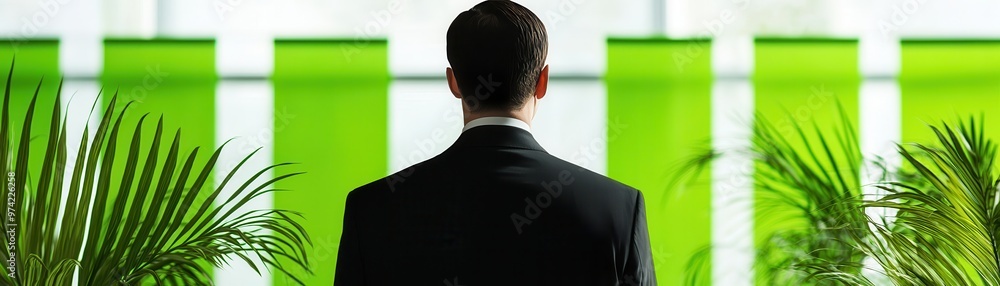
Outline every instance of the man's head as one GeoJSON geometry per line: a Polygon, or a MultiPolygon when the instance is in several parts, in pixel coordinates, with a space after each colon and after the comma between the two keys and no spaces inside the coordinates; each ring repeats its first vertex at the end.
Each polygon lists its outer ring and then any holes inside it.
{"type": "Polygon", "coordinates": [[[545,65],[548,44],[546,31],[540,19],[527,8],[508,0],[488,0],[480,3],[467,11],[460,13],[452,23],[447,33],[447,56],[452,68],[447,70],[449,84],[455,96],[463,99],[469,112],[485,111],[508,112],[523,108],[526,103],[534,101],[544,96],[548,77],[548,69],[545,65]]]}

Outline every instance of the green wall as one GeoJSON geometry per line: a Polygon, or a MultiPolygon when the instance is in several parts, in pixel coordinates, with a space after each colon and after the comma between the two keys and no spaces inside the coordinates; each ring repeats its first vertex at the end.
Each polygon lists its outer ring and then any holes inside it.
{"type": "MultiPolygon", "coordinates": [[[[340,47],[353,47],[354,42],[338,41],[294,41],[277,41],[275,49],[275,72],[273,81],[275,86],[275,162],[299,162],[307,175],[277,184],[278,188],[293,190],[274,194],[275,207],[300,211],[307,219],[302,223],[315,243],[308,253],[314,275],[306,280],[306,285],[332,285],[340,239],[346,195],[353,189],[388,174],[388,75],[387,46],[385,41],[374,41],[355,53],[339,53],[340,47]]],[[[275,274],[274,285],[287,285],[287,276],[275,274]]]]}
{"type": "Polygon", "coordinates": [[[679,41],[658,39],[648,41],[632,40],[610,40],[608,48],[608,73],[606,79],[608,94],[608,123],[622,126],[621,131],[609,128],[608,139],[608,176],[642,191],[646,199],[648,225],[658,283],[662,285],[679,285],[684,282],[685,270],[690,257],[711,244],[711,205],[710,172],[704,172],[690,184],[669,185],[672,177],[682,161],[689,160],[711,145],[710,137],[711,131],[710,113],[711,103],[710,43],[705,41],[679,41]]]}
{"type": "MultiPolygon", "coordinates": [[[[858,128],[858,96],[860,81],[858,62],[857,42],[846,40],[830,40],[756,39],[755,46],[754,94],[756,115],[763,116],[775,125],[781,136],[787,138],[799,152],[809,153],[809,149],[792,126],[797,124],[806,130],[806,138],[816,153],[819,142],[813,127],[826,134],[836,134],[838,128],[843,128],[838,103],[842,105],[855,130],[858,128]]],[[[770,243],[802,243],[795,241],[777,241],[773,235],[789,231],[800,230],[809,226],[802,213],[792,206],[780,203],[777,194],[757,186],[754,195],[754,232],[755,246],[759,248],[770,243]]],[[[764,277],[762,270],[757,269],[757,284],[766,285],[769,277],[764,277]]],[[[830,150],[842,150],[838,142],[830,142],[830,150]]],[[[755,175],[756,182],[761,179],[759,170],[755,175]]],[[[832,170],[830,165],[824,165],[823,170],[832,170]]],[[[780,256],[768,259],[787,259],[780,256]]],[[[756,163],[758,171],[763,165],[756,163]]],[[[782,190],[793,193],[797,190],[782,190]]]]}

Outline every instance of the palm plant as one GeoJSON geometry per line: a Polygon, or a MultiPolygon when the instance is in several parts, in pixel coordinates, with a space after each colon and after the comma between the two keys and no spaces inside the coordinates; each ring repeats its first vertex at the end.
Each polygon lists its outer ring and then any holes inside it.
{"type": "MultiPolygon", "coordinates": [[[[756,268],[758,281],[770,285],[830,284],[830,280],[814,279],[816,274],[834,271],[843,273],[860,274],[864,253],[856,247],[854,242],[865,234],[862,229],[867,227],[867,217],[860,209],[861,188],[860,169],[862,165],[862,157],[856,134],[844,110],[840,108],[840,123],[831,136],[814,123],[810,126],[805,126],[788,114],[787,124],[777,125],[760,113],[754,122],[750,148],[746,150],[712,150],[684,164],[686,170],[699,170],[725,152],[747,153],[755,162],[755,211],[772,221],[796,221],[797,227],[780,229],[764,235],[766,239],[757,246],[756,268]]],[[[696,254],[689,260],[686,281],[690,286],[703,284],[710,266],[706,262],[710,253],[707,249],[696,254]]],[[[688,177],[692,171],[678,173],[688,177]]]]}
{"type": "Polygon", "coordinates": [[[812,140],[803,126],[789,116],[790,128],[778,128],[762,115],[755,123],[751,151],[757,164],[755,176],[759,211],[767,215],[771,209],[790,208],[790,218],[803,221],[802,227],[774,231],[758,249],[757,268],[763,279],[770,285],[828,284],[811,279],[818,273],[832,270],[859,275],[864,254],[854,246],[856,239],[863,236],[862,228],[866,227],[868,220],[864,212],[859,212],[857,200],[862,197],[861,178],[862,157],[856,134],[850,121],[841,106],[840,110],[840,123],[829,136],[814,121],[811,127],[812,140]]]}
{"type": "Polygon", "coordinates": [[[8,183],[4,197],[8,205],[2,241],[9,248],[4,253],[4,275],[0,279],[4,285],[71,285],[75,275],[81,285],[131,285],[153,283],[157,285],[211,285],[210,268],[241,260],[259,273],[262,266],[284,273],[303,284],[290,270],[301,268],[309,272],[305,249],[312,242],[298,221],[302,217],[294,211],[269,209],[240,212],[240,208],[263,194],[275,191],[270,185],[301,173],[284,174],[265,180],[260,178],[266,171],[288,164],[277,164],[258,171],[244,183],[231,180],[253,153],[246,156],[225,178],[218,187],[207,186],[223,147],[216,150],[201,167],[195,164],[200,148],[195,148],[181,161],[181,131],[177,130],[166,149],[161,148],[165,142],[162,116],[149,143],[143,143],[148,133],[144,115],[133,129],[129,146],[118,146],[119,137],[130,136],[121,121],[130,104],[118,109],[116,93],[101,116],[97,130],[85,129],[79,146],[67,146],[67,124],[87,124],[66,121],[60,113],[61,83],[52,111],[47,137],[31,134],[39,91],[37,87],[27,108],[17,142],[13,142],[10,117],[11,80],[14,69],[12,64],[4,91],[0,132],[0,165],[8,167],[8,183]],[[45,150],[30,149],[30,140],[47,140],[45,150]],[[78,155],[74,162],[68,162],[67,148],[76,148],[78,155]],[[28,161],[37,151],[45,154],[41,162],[28,161]],[[29,163],[41,165],[39,174],[29,173],[29,163]],[[236,188],[230,196],[221,195],[224,188],[236,188]],[[64,202],[63,189],[69,189],[64,202]],[[285,266],[280,260],[293,262],[285,266]],[[68,170],[73,176],[64,177],[68,170]]]}
{"type": "MultiPolygon", "coordinates": [[[[942,123],[940,127],[931,127],[941,147],[919,144],[906,147],[899,145],[899,152],[916,171],[918,182],[893,182],[880,186],[890,193],[881,199],[865,201],[865,208],[884,208],[896,211],[894,220],[872,221],[872,228],[865,228],[870,235],[858,247],[882,266],[880,272],[895,285],[1000,285],[1000,255],[998,237],[1000,233],[1000,181],[996,164],[997,145],[985,137],[982,122],[971,119],[966,123],[959,123],[957,129],[942,123]]],[[[834,271],[820,274],[828,280],[860,285],[875,285],[869,279],[834,271]]]]}

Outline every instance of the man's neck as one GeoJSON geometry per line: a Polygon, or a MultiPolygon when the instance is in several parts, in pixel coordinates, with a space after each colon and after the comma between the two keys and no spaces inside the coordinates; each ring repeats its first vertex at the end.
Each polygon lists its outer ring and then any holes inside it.
{"type": "Polygon", "coordinates": [[[528,108],[522,108],[522,109],[510,111],[481,111],[473,113],[465,109],[464,116],[464,124],[467,124],[472,121],[480,118],[489,117],[503,117],[514,118],[522,121],[526,123],[530,126],[531,124],[532,114],[528,112],[528,108]]]}

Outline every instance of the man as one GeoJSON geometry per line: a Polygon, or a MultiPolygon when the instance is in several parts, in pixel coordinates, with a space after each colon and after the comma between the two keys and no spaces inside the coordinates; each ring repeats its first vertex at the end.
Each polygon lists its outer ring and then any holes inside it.
{"type": "Polygon", "coordinates": [[[547,36],[543,25],[536,15],[521,5],[508,1],[485,1],[458,15],[447,32],[447,56],[452,67],[445,70],[453,96],[461,100],[466,125],[457,141],[442,154],[397,173],[358,188],[348,195],[334,285],[655,285],[645,214],[643,196],[637,190],[548,154],[533,138],[529,128],[539,103],[546,93],[549,69],[545,62],[547,51],[547,36]]]}

